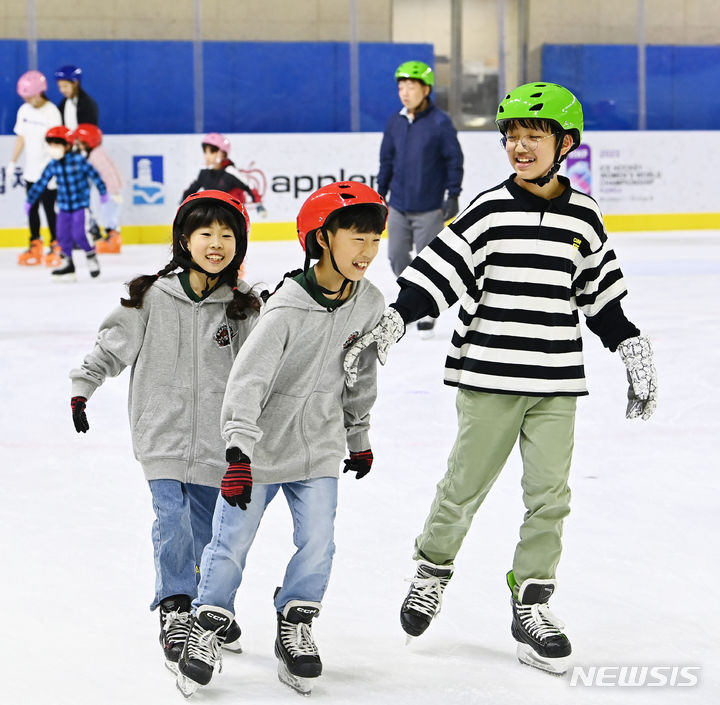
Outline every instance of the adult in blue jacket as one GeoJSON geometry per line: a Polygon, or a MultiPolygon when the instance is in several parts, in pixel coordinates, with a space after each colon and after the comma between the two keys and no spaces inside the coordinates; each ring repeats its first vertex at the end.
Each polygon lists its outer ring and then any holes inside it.
{"type": "MultiPolygon", "coordinates": [[[[390,191],[388,224],[389,246],[388,252],[392,270],[397,277],[411,262],[413,245],[417,254],[444,228],[444,222],[457,215],[463,174],[463,155],[455,129],[449,116],[433,104],[430,95],[434,82],[433,70],[424,62],[409,61],[399,66],[395,74],[399,96],[404,107],[388,121],[380,148],[380,165],[377,181],[377,190],[384,198],[390,191]]],[[[418,328],[425,337],[432,334],[434,319],[428,318],[418,322],[418,328]]]]}

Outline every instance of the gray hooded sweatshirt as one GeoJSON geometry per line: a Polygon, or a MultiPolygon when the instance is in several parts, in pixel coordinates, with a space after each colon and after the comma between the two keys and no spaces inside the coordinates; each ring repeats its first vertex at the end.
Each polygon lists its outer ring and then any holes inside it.
{"type": "MultiPolygon", "coordinates": [[[[257,312],[247,312],[247,320],[227,319],[226,306],[233,298],[228,285],[222,285],[200,302],[190,301],[177,276],[172,274],[157,281],[146,291],[141,309],[118,306],[101,324],[94,349],[84,360],[82,366],[71,371],[72,395],[89,398],[108,376],[115,377],[127,366],[132,366],[129,393],[129,413],[134,455],[142,465],[147,480],[172,479],[187,483],[218,487],[227,468],[224,445],[220,432],[220,412],[227,379],[237,352],[257,321],[257,312]]],[[[240,291],[250,291],[246,283],[238,282],[240,291]]]]}
{"type": "Polygon", "coordinates": [[[222,410],[223,435],[229,447],[238,447],[250,458],[254,483],[270,484],[322,477],[338,477],[340,464],[347,451],[362,451],[370,448],[369,431],[370,410],[376,398],[376,350],[374,346],[361,353],[357,383],[350,389],[344,385],[343,359],[347,348],[354,340],[377,324],[385,307],[383,296],[377,288],[365,279],[360,280],[353,295],[342,305],[330,311],[318,303],[294,280],[288,278],[279,290],[269,299],[257,325],[239,353],[231,370],[222,410]]]}

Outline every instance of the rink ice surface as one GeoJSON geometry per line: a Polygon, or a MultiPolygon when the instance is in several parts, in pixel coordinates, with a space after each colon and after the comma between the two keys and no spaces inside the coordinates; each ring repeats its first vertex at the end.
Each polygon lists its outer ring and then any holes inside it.
{"type": "MultiPolygon", "coordinates": [[[[719,542],[717,530],[720,337],[720,233],[615,233],[611,237],[631,290],[623,305],[628,316],[653,340],[659,376],[659,408],[651,422],[624,420],[626,377],[619,357],[606,351],[586,328],[584,334],[590,395],[579,400],[572,476],[572,512],[565,524],[565,547],[551,609],[565,622],[573,645],[572,664],[587,666],[701,666],[697,687],[570,687],[568,678],[553,677],[517,663],[511,633],[509,595],[505,582],[523,516],[517,448],[477,516],[458,558],[441,613],[424,636],[407,645],[397,617],[414,567],[410,554],[444,470],[456,429],[453,390],[441,384],[444,357],[457,312],[453,309],[439,318],[435,338],[423,342],[412,327],[379,373],[379,397],[372,414],[373,471],[361,481],[341,476],[334,568],[322,612],[314,627],[325,669],[310,698],[316,702],[420,705],[433,703],[552,704],[718,702],[720,650],[717,599],[719,542]]],[[[76,252],[77,284],[53,284],[48,269],[16,267],[17,249],[0,249],[4,288],[0,333],[2,511],[0,517],[3,563],[0,657],[0,702],[10,705],[161,704],[183,702],[163,661],[158,641],[158,616],[147,609],[153,594],[150,493],[131,451],[126,405],[129,371],[100,388],[88,404],[89,434],[76,435],[70,417],[68,371],[91,349],[99,323],[124,294],[123,283],[136,274],[156,272],[169,258],[165,246],[126,246],[120,256],[101,255],[102,277],[90,281],[83,255],[76,252]]],[[[223,672],[192,698],[195,703],[298,703],[300,697],[278,682],[273,647],[276,621],[271,598],[292,552],[290,515],[281,495],[268,510],[251,552],[236,604],[244,654],[225,654],[223,672]]],[[[274,286],[283,272],[301,265],[302,256],[296,242],[250,243],[246,280],[274,286]]],[[[390,302],[396,294],[384,244],[368,275],[390,302]]]]}

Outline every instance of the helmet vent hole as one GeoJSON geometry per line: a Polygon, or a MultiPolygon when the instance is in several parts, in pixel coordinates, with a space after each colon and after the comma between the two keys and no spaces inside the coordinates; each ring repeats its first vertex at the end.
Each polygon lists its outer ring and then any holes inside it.
{"type": "Polygon", "coordinates": [[[538,83],[540,84],[535,84],[535,87],[545,87],[548,85],[546,84],[538,83]]]}
{"type": "Polygon", "coordinates": [[[542,110],[543,106],[543,103],[538,103],[528,109],[531,111],[537,111],[542,110]]]}
{"type": "Polygon", "coordinates": [[[543,93],[539,92],[531,95],[530,97],[537,98],[541,97],[543,93]]]}
{"type": "Polygon", "coordinates": [[[353,194],[349,193],[342,193],[341,192],[340,197],[346,200],[350,200],[356,198],[353,194]]]}
{"type": "Polygon", "coordinates": [[[501,106],[503,105],[499,106],[499,110],[498,111],[499,113],[503,113],[504,112],[504,108],[501,106]]]}

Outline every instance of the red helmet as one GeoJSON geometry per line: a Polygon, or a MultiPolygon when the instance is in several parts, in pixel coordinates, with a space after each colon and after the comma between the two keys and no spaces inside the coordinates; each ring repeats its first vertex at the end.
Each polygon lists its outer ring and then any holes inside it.
{"type": "Polygon", "coordinates": [[[297,232],[300,243],[304,251],[309,249],[312,257],[320,254],[315,251],[315,232],[322,227],[330,216],[337,211],[345,207],[363,204],[372,204],[382,209],[384,224],[387,219],[388,209],[384,200],[378,193],[368,186],[360,182],[354,181],[340,181],[322,187],[309,196],[299,211],[297,218],[297,232]]]}
{"type": "MultiPolygon", "coordinates": [[[[182,202],[178,209],[173,224],[174,250],[176,246],[177,236],[181,231],[183,223],[189,209],[202,201],[220,202],[233,214],[242,226],[239,230],[244,230],[244,237],[242,242],[237,243],[237,249],[235,257],[239,263],[243,261],[246,252],[250,231],[250,221],[246,209],[241,201],[225,192],[217,190],[205,190],[190,195],[182,202]]],[[[178,251],[173,253],[177,255],[178,251]]]]}
{"type": "Polygon", "coordinates": [[[49,129],[46,133],[45,137],[46,141],[51,139],[65,142],[67,144],[72,145],[74,141],[74,136],[72,131],[65,126],[56,126],[49,129]]]}
{"type": "Polygon", "coordinates": [[[87,123],[80,123],[73,134],[74,140],[78,140],[84,142],[91,149],[93,149],[100,145],[102,141],[102,131],[95,125],[87,123]]]}

